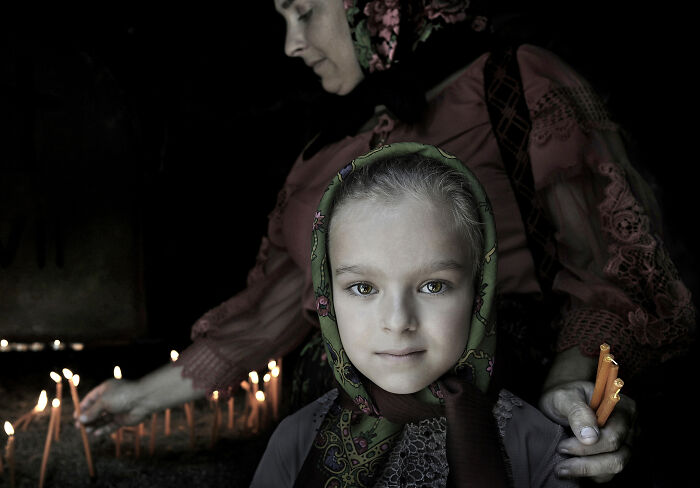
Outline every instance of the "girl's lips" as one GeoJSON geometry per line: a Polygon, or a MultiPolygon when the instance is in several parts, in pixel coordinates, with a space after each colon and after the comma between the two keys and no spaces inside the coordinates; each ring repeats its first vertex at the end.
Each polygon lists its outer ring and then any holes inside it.
{"type": "Polygon", "coordinates": [[[377,355],[384,356],[390,358],[396,358],[398,359],[403,358],[407,358],[419,355],[425,352],[425,350],[419,349],[404,349],[402,350],[391,350],[381,351],[376,353],[377,355]]]}

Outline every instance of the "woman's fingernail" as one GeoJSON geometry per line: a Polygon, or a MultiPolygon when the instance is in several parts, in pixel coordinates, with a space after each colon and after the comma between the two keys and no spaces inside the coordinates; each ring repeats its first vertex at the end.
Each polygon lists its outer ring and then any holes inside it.
{"type": "Polygon", "coordinates": [[[581,431],[581,436],[584,440],[585,439],[597,438],[598,434],[598,433],[594,428],[590,427],[584,427],[581,431]]]}
{"type": "Polygon", "coordinates": [[[560,477],[568,477],[570,473],[571,472],[567,469],[561,469],[557,471],[557,475],[560,477]]]}

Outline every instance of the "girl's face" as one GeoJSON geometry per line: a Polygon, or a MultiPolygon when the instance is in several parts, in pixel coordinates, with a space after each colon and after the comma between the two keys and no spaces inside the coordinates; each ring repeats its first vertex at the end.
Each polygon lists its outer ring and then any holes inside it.
{"type": "Polygon", "coordinates": [[[322,86],[327,92],[344,95],[350,92],[364,77],[356,56],[342,0],[274,0],[276,10],[284,17],[286,24],[285,52],[288,56],[301,58],[321,79],[322,86]]]}
{"type": "Polygon", "coordinates": [[[390,393],[409,394],[423,389],[453,367],[466,347],[474,295],[473,278],[466,240],[456,232],[447,212],[440,207],[408,197],[390,205],[366,199],[347,202],[337,210],[331,221],[329,244],[334,304],[341,341],[348,356],[357,369],[377,385],[390,393]]]}

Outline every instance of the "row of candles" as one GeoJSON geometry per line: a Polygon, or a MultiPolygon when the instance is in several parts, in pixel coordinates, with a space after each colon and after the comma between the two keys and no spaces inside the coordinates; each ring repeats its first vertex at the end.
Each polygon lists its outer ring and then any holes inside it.
{"type": "MultiPolygon", "coordinates": [[[[45,350],[47,346],[54,351],[64,350],[67,346],[67,344],[57,339],[48,344],[40,342],[25,343],[19,342],[10,342],[6,339],[0,339],[0,352],[8,352],[13,351],[24,352],[28,351],[37,352],[45,350]]],[[[68,343],[69,348],[75,351],[82,351],[84,348],[84,344],[79,342],[68,343]]]]}
{"type": "MultiPolygon", "coordinates": [[[[263,390],[259,386],[259,374],[255,371],[251,371],[248,376],[248,380],[240,382],[240,387],[246,392],[245,427],[255,433],[271,421],[279,420],[279,407],[281,384],[281,360],[270,360],[267,371],[263,377],[263,390]]],[[[35,407],[15,421],[14,427],[9,421],[5,421],[4,426],[8,439],[5,449],[5,457],[11,487],[15,487],[15,429],[27,430],[34,418],[42,415],[48,405],[47,391],[42,389],[35,407]]],[[[43,488],[51,445],[53,441],[59,441],[60,434],[63,379],[58,373],[52,371],[49,376],[56,384],[56,394],[51,403],[51,410],[47,434],[42,459],[39,481],[39,488],[43,488]]],[[[124,434],[129,432],[134,435],[134,453],[137,458],[140,451],[141,439],[145,434],[144,423],[133,426],[119,428],[112,436],[115,442],[116,457],[120,457],[120,449],[124,434]]],[[[80,415],[80,401],[77,390],[81,378],[65,367],[62,372],[69,385],[76,417],[80,415]]],[[[214,391],[210,397],[214,412],[211,442],[212,447],[218,438],[221,421],[221,412],[219,406],[220,391],[214,391]]],[[[84,425],[79,426],[89,475],[91,479],[95,477],[95,472],[87,434],[84,425]]],[[[194,406],[192,402],[188,402],[183,405],[189,429],[191,448],[195,445],[194,428],[194,406]]],[[[230,394],[227,402],[228,408],[228,430],[234,430],[234,395],[230,394]]],[[[151,419],[150,446],[150,455],[154,451],[157,414],[153,413],[151,419]]],[[[164,411],[165,422],[164,431],[166,437],[170,435],[171,408],[164,411]]],[[[119,366],[114,367],[114,378],[120,380],[123,376],[119,366]]],[[[0,475],[4,474],[5,466],[0,452],[0,475]]],[[[177,361],[179,354],[175,351],[171,351],[171,361],[177,361]]]]}

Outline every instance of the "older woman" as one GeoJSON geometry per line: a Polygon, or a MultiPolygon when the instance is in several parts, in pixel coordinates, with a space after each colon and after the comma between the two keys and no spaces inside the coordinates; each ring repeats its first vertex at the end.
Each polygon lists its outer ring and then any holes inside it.
{"type": "Polygon", "coordinates": [[[308,249],[315,206],[332,176],[349,161],[375,147],[404,140],[440,146],[466,163],[483,183],[493,205],[499,245],[499,345],[521,359],[514,364],[495,364],[501,383],[526,398],[536,393],[542,411],[555,421],[570,426],[574,436],[561,442],[559,449],[572,456],[558,465],[559,475],[607,481],[625,465],[631,452],[624,444],[636,406],[626,395],[604,428],[598,428],[594,413],[588,406],[600,343],[611,343],[627,380],[653,362],[663,361],[683,351],[695,321],[690,295],[664,248],[653,195],[628,160],[618,128],[587,82],[558,57],[538,47],[501,45],[492,38],[488,16],[474,2],[438,0],[275,0],[275,7],[287,22],[285,53],[301,59],[320,78],[323,89],[332,94],[320,131],[295,162],[281,191],[246,289],[207,313],[192,326],[193,343],[175,364],[164,367],[133,383],[106,381],[83,400],[83,421],[89,425],[108,412],[113,420],[94,430],[99,434],[139,420],[150,412],[237,385],[251,370],[261,368],[270,357],[283,357],[317,332],[316,302],[311,283],[308,249]]]}

